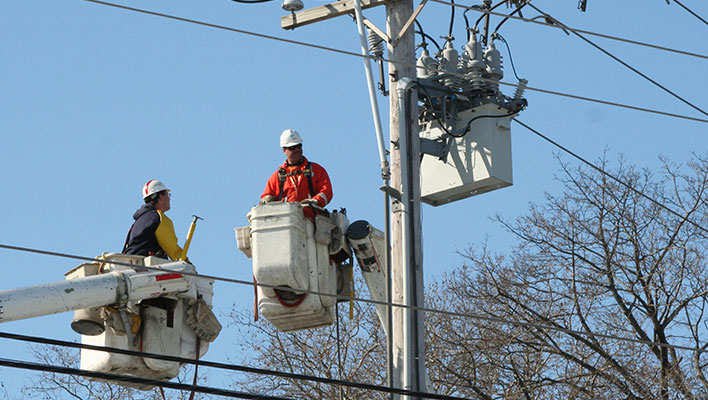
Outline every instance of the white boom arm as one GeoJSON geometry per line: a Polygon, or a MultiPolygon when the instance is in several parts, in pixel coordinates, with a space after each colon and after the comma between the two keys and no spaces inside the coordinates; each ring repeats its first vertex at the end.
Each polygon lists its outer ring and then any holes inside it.
{"type": "Polygon", "coordinates": [[[133,268],[80,278],[30,287],[0,291],[0,322],[5,322],[107,305],[120,305],[130,301],[135,301],[186,292],[192,288],[193,284],[191,277],[183,275],[179,271],[184,270],[185,261],[159,265],[165,272],[137,272],[133,268]]]}

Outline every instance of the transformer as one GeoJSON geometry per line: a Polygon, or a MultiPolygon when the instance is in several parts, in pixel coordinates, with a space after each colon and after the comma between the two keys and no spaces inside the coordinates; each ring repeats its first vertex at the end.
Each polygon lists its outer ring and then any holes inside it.
{"type": "Polygon", "coordinates": [[[499,89],[499,81],[503,78],[502,57],[492,40],[484,52],[475,32],[470,32],[470,38],[459,57],[452,45],[452,38],[449,38],[438,60],[433,59],[425,49],[418,61],[417,78],[419,109],[418,120],[422,154],[420,171],[421,179],[421,198],[423,202],[437,206],[512,185],[511,131],[510,126],[511,119],[527,106],[527,101],[522,97],[527,81],[521,78],[513,98],[503,95],[499,89]]]}

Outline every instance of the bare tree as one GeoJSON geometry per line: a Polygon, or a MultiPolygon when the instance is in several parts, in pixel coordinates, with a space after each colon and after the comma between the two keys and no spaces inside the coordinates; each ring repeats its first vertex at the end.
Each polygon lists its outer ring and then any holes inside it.
{"type": "MultiPolygon", "coordinates": [[[[559,178],[565,189],[560,195],[547,194],[544,203],[531,205],[527,212],[514,220],[496,219],[518,238],[518,244],[504,254],[492,254],[485,243],[462,253],[464,263],[427,288],[426,306],[451,313],[426,313],[427,363],[432,392],[467,398],[491,400],[620,399],[708,399],[708,320],[708,278],[706,251],[708,243],[708,156],[695,156],[684,166],[664,160],[658,173],[638,169],[620,160],[611,173],[625,185],[597,170],[561,163],[559,178]]],[[[250,313],[234,309],[231,314],[240,356],[236,363],[270,370],[386,386],[386,341],[372,305],[356,303],[353,320],[342,309],[336,326],[282,334],[265,320],[254,322],[250,313]]],[[[234,390],[305,399],[386,399],[387,393],[256,373],[233,375],[234,390]]],[[[65,376],[46,375],[47,383],[35,382],[25,393],[47,397],[133,399],[121,389],[65,376]]],[[[56,349],[39,352],[40,360],[77,364],[76,356],[56,349]]],[[[609,169],[609,162],[601,161],[602,169],[609,169]]]]}
{"type": "Polygon", "coordinates": [[[628,184],[628,188],[594,169],[573,168],[561,162],[565,192],[559,196],[547,195],[544,205],[532,205],[527,214],[511,222],[496,218],[521,241],[508,256],[488,254],[486,246],[463,253],[467,265],[449,274],[432,292],[431,305],[479,316],[476,322],[433,313],[427,319],[439,328],[431,332],[431,374],[439,390],[474,394],[481,398],[530,399],[695,399],[708,397],[704,354],[684,348],[708,348],[705,315],[708,285],[706,258],[708,203],[708,158],[695,156],[685,167],[663,160],[661,173],[655,174],[620,163],[612,174],[628,184]]]}
{"type": "MultiPolygon", "coordinates": [[[[531,205],[527,213],[510,222],[497,216],[497,220],[518,237],[519,243],[505,255],[490,254],[485,244],[462,253],[466,263],[427,288],[426,299],[428,307],[453,313],[426,313],[426,340],[429,376],[434,392],[474,399],[708,399],[705,354],[691,348],[708,349],[706,313],[708,282],[706,255],[708,216],[708,158],[696,156],[683,167],[664,160],[659,173],[636,169],[620,160],[611,174],[628,185],[622,184],[595,169],[575,167],[559,161],[564,193],[557,195],[548,194],[542,205],[531,205]]],[[[380,384],[385,384],[385,339],[373,311],[365,308],[354,321],[342,320],[338,342],[333,328],[282,334],[265,321],[254,323],[246,313],[233,312],[234,323],[243,329],[240,336],[245,363],[256,359],[260,367],[339,379],[336,345],[342,349],[341,379],[380,384]]],[[[346,388],[342,394],[336,387],[269,376],[251,376],[236,383],[256,391],[310,399],[383,398],[384,394],[364,394],[346,388]]],[[[602,161],[603,170],[610,164],[602,161]]]]}
{"type": "MultiPolygon", "coordinates": [[[[233,310],[231,316],[234,325],[239,332],[237,345],[241,348],[242,359],[240,363],[264,369],[377,385],[386,385],[386,341],[377,319],[373,306],[354,303],[354,315],[352,320],[348,315],[349,303],[339,303],[338,320],[334,326],[288,333],[280,332],[264,319],[254,322],[251,314],[242,310],[233,310]]],[[[237,390],[245,389],[250,392],[272,394],[303,399],[387,399],[386,393],[320,383],[306,380],[286,379],[264,374],[248,374],[244,376],[234,376],[234,385],[237,390]]]]}
{"type": "MultiPolygon", "coordinates": [[[[101,400],[163,400],[162,396],[157,388],[147,391],[128,388],[114,383],[99,382],[86,379],[80,376],[47,372],[43,372],[22,388],[22,398],[56,400],[54,399],[101,400]]],[[[78,350],[66,347],[41,345],[31,347],[34,358],[39,362],[48,365],[55,365],[79,369],[80,354],[78,350]]],[[[164,393],[167,400],[188,400],[191,392],[165,389],[164,393]]],[[[177,379],[180,382],[191,382],[191,376],[187,376],[191,369],[183,367],[177,379]]],[[[200,399],[208,398],[196,392],[194,399],[200,399]]],[[[202,377],[199,382],[204,383],[206,378],[202,377]]]]}

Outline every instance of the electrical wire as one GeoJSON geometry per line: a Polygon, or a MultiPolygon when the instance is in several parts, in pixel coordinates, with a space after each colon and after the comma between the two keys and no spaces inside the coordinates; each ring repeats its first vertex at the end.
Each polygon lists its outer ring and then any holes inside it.
{"type": "MultiPolygon", "coordinates": [[[[341,355],[341,344],[340,333],[339,310],[339,302],[335,302],[334,308],[335,306],[336,330],[337,351],[338,371],[338,376],[340,380],[342,380],[343,366],[341,355]]],[[[343,400],[343,388],[344,387],[340,386],[340,400],[343,400]]]]}
{"type": "MultiPolygon", "coordinates": [[[[672,96],[699,112],[708,117],[708,112],[690,102],[653,79],[646,75],[611,53],[578,33],[571,30],[572,33],[587,43],[599,50],[635,73],[639,75],[672,96]]],[[[562,26],[565,27],[561,22],[541,10],[529,2],[527,4],[535,10],[543,15],[547,18],[549,18],[556,22],[562,26]]]]}
{"type": "Polygon", "coordinates": [[[586,160],[575,153],[544,135],[538,131],[527,125],[516,118],[511,119],[538,136],[572,156],[578,160],[613,180],[635,193],[644,198],[668,212],[694,226],[703,232],[708,233],[708,229],[707,229],[675,211],[662,203],[645,194],[644,193],[599,167],[586,160]]]}
{"type": "Polygon", "coordinates": [[[273,1],[275,0],[232,0],[232,1],[240,3],[251,4],[263,3],[273,1]]]}
{"type": "Polygon", "coordinates": [[[524,1],[522,4],[517,7],[514,11],[504,18],[502,20],[496,27],[493,32],[494,33],[498,32],[498,31],[503,24],[512,16],[518,12],[520,16],[524,17],[521,13],[521,9],[527,5],[530,1],[528,2],[524,1]]]}
{"type": "MultiPolygon", "coordinates": [[[[555,326],[537,324],[475,314],[429,308],[367,299],[351,296],[344,296],[308,290],[298,290],[298,293],[306,293],[334,297],[341,299],[356,301],[371,304],[378,304],[390,307],[396,307],[429,313],[439,314],[462,318],[474,319],[483,321],[507,324],[522,327],[550,330],[580,336],[591,336],[608,339],[625,341],[634,343],[693,351],[700,353],[707,353],[708,349],[701,349],[677,345],[666,344],[631,338],[627,338],[611,335],[573,330],[555,326]]],[[[103,260],[48,251],[0,244],[0,248],[54,256],[84,260],[106,262],[103,260]]],[[[179,272],[188,275],[253,286],[258,286],[293,290],[289,288],[226,278],[221,278],[204,275],[179,272]]],[[[166,270],[153,267],[140,266],[141,269],[155,270],[163,272],[166,270]]],[[[193,360],[184,362],[201,363],[203,360],[193,360]]],[[[133,268],[135,264],[124,264],[133,268]]],[[[123,264],[111,261],[112,264],[123,264]]],[[[593,167],[602,171],[599,167],[593,167]]],[[[515,119],[516,122],[521,122],[515,119]]]]}
{"type": "Polygon", "coordinates": [[[451,15],[450,20],[448,37],[452,37],[453,28],[455,12],[454,0],[450,0],[452,4],[451,11],[451,15]]]}
{"type": "MultiPolygon", "coordinates": [[[[159,13],[153,12],[96,0],[83,0],[85,1],[142,13],[178,20],[185,22],[212,27],[264,38],[296,44],[360,57],[372,58],[374,57],[366,56],[360,54],[322,46],[275,37],[217,25],[159,13]]],[[[66,257],[91,261],[105,261],[86,257],[66,255],[60,253],[22,248],[16,246],[0,245],[0,247],[17,250],[24,249],[24,250],[52,255],[60,255],[66,257]]],[[[250,285],[254,285],[253,282],[242,281],[225,278],[212,277],[194,274],[194,275],[206,278],[250,285]]],[[[342,296],[334,295],[335,297],[373,303],[380,303],[384,305],[388,304],[367,299],[351,298],[348,296],[342,296]]],[[[657,112],[653,110],[635,108],[631,107],[627,107],[642,111],[653,112],[665,115],[676,116],[668,113],[657,112]]],[[[536,90],[554,94],[560,94],[556,92],[545,91],[529,87],[528,90],[536,90]]],[[[598,100],[592,100],[603,104],[616,105],[616,103],[611,103],[598,100]]],[[[280,288],[281,287],[262,284],[254,284],[266,287],[280,288]]],[[[315,294],[333,296],[333,295],[325,293],[311,292],[315,294]]],[[[432,0],[439,3],[453,5],[440,0],[432,0]]],[[[587,98],[570,95],[570,97],[587,100],[587,98]]],[[[471,9],[477,9],[455,4],[455,6],[471,9]]],[[[498,83],[511,86],[519,86],[517,85],[500,82],[498,83]]],[[[411,306],[391,304],[403,308],[411,306]]],[[[683,117],[703,122],[708,122],[689,117],[683,117]]],[[[435,312],[437,310],[432,310],[420,309],[423,311],[435,312]]],[[[522,20],[527,21],[525,18],[513,17],[522,20]]],[[[495,14],[490,12],[484,11],[489,14],[495,14]]],[[[120,264],[116,262],[111,262],[114,264],[120,264]]],[[[549,24],[543,24],[545,25],[554,26],[549,24]]],[[[184,273],[186,276],[191,274],[184,273]]],[[[504,16],[506,14],[498,14],[504,16]]]]}
{"type": "MultiPolygon", "coordinates": [[[[482,14],[476,21],[474,25],[474,29],[477,29],[477,27],[482,20],[490,15],[495,15],[491,12],[501,5],[506,3],[506,0],[501,0],[499,3],[491,7],[484,6],[470,7],[470,8],[475,10],[481,12],[482,14]]],[[[454,7],[454,3],[450,3],[453,5],[454,7]]],[[[468,7],[462,6],[466,8],[468,7]]],[[[503,15],[505,14],[500,14],[503,15]]]]}
{"type": "Polygon", "coordinates": [[[707,21],[701,17],[696,13],[687,7],[677,0],[673,0],[674,2],[683,8],[687,11],[705,24],[708,25],[708,21],[707,21]]]}
{"type": "MultiPolygon", "coordinates": [[[[217,369],[271,376],[288,379],[294,379],[374,391],[404,395],[422,397],[429,399],[452,400],[465,400],[458,397],[394,388],[378,385],[341,380],[265,369],[229,364],[159,354],[142,352],[110,347],[98,346],[41,337],[31,336],[5,332],[0,331],[0,338],[26,342],[97,351],[102,351],[110,353],[154,359],[217,369]]],[[[163,381],[153,381],[158,385],[169,387],[163,384],[163,381]]]]}
{"type": "MultiPolygon", "coordinates": [[[[478,6],[468,6],[460,4],[454,4],[454,6],[468,10],[472,10],[483,13],[521,21],[551,27],[556,29],[569,30],[576,32],[608,39],[651,48],[655,49],[704,59],[708,59],[708,55],[695,53],[677,49],[652,44],[600,33],[575,28],[571,28],[566,26],[562,27],[549,23],[523,17],[511,16],[506,14],[490,11],[486,11],[478,6]]],[[[430,0],[443,5],[453,5],[449,1],[443,0],[430,0]]]]}
{"type": "Polygon", "coordinates": [[[431,112],[438,122],[439,126],[442,128],[445,133],[450,135],[454,137],[458,136],[453,135],[443,122],[441,118],[435,109],[432,99],[430,95],[425,86],[421,85],[419,81],[416,81],[416,85],[423,90],[426,99],[429,105],[431,112]]]}
{"type": "MultiPolygon", "coordinates": [[[[635,106],[614,102],[582,96],[575,95],[528,86],[526,86],[526,90],[564,97],[601,104],[638,111],[688,120],[697,122],[708,123],[708,119],[704,119],[700,118],[651,109],[635,106]]],[[[506,86],[517,87],[520,85],[503,82],[498,82],[498,84],[506,86]]]]}
{"type": "Polygon", "coordinates": [[[455,135],[451,133],[451,136],[458,138],[462,137],[469,132],[470,127],[472,123],[476,120],[484,118],[504,118],[513,116],[519,113],[517,112],[519,111],[501,115],[483,115],[477,116],[471,119],[468,122],[463,133],[459,135],[455,135]]]}
{"type": "Polygon", "coordinates": [[[463,13],[463,18],[465,22],[466,39],[469,43],[470,37],[470,30],[469,21],[466,15],[466,14],[469,10],[470,9],[466,9],[463,13]]]}
{"type": "Polygon", "coordinates": [[[500,39],[506,46],[509,55],[509,59],[512,67],[512,70],[516,78],[516,79],[520,81],[521,79],[518,75],[514,64],[511,52],[510,47],[508,43],[501,34],[500,34],[495,30],[494,34],[492,36],[493,38],[496,37],[500,39]]]}
{"type": "Polygon", "coordinates": [[[426,36],[428,35],[425,35],[421,24],[420,23],[416,18],[414,21],[414,22],[418,28],[418,29],[419,30],[414,33],[419,33],[421,36],[421,41],[422,43],[426,43],[426,36]]]}
{"type": "MultiPolygon", "coordinates": [[[[298,44],[330,51],[357,56],[357,57],[374,58],[370,56],[366,56],[356,53],[334,49],[302,42],[293,41],[276,37],[221,26],[169,15],[124,6],[97,0],[83,0],[85,1],[114,7],[128,10],[182,21],[227,30],[275,40],[298,44]]],[[[251,282],[232,280],[225,278],[203,276],[211,279],[228,281],[252,285],[255,284],[251,282]]],[[[71,256],[73,258],[82,259],[92,261],[102,261],[96,259],[83,257],[71,256]]],[[[266,287],[271,286],[275,288],[284,289],[280,287],[270,285],[258,284],[266,287]]],[[[330,294],[313,292],[316,294],[328,296],[333,296],[330,294]]],[[[613,103],[601,101],[596,101],[605,104],[617,105],[613,103]]],[[[519,86],[517,85],[500,82],[498,83],[511,86],[519,86]]],[[[634,108],[642,111],[655,112],[652,110],[634,108]]],[[[375,302],[370,300],[360,299],[356,300],[363,301],[375,302]]],[[[14,246],[1,246],[7,248],[17,248],[14,246]]],[[[533,88],[527,87],[528,90],[541,90],[533,88]]],[[[343,298],[348,299],[348,296],[334,296],[343,298]]],[[[656,112],[665,115],[672,115],[667,113],[656,112]]],[[[571,97],[585,99],[578,96],[569,96],[571,97]]],[[[698,120],[701,122],[708,122],[705,120],[698,120]]],[[[549,91],[544,91],[547,93],[554,93],[549,91]]],[[[686,117],[688,120],[693,118],[686,117]]],[[[115,265],[120,263],[113,262],[115,265]]],[[[191,275],[186,272],[185,275],[191,275]]],[[[433,1],[441,2],[440,0],[433,1]]]]}
{"type": "Polygon", "coordinates": [[[132,376],[84,370],[61,366],[33,363],[3,358],[0,358],[0,366],[63,374],[114,381],[119,382],[157,386],[180,390],[190,391],[233,398],[265,400],[295,400],[289,398],[242,392],[212,387],[179,383],[168,381],[162,381],[132,376]]]}
{"type": "MultiPolygon", "coordinates": [[[[201,274],[184,271],[177,272],[182,275],[203,279],[208,279],[230,283],[275,289],[287,292],[297,292],[297,294],[308,294],[335,298],[339,300],[350,301],[348,300],[376,305],[393,306],[399,306],[403,308],[413,308],[415,307],[396,303],[390,304],[385,302],[346,295],[341,295],[312,290],[308,290],[294,289],[289,287],[235,279],[211,275],[201,274]]],[[[176,272],[172,270],[168,270],[155,266],[137,266],[133,264],[112,260],[88,257],[58,252],[4,244],[0,244],[0,248],[10,250],[26,252],[92,262],[117,265],[132,268],[138,268],[142,270],[157,272],[176,272]]]]}
{"type": "MultiPolygon", "coordinates": [[[[88,2],[99,4],[135,12],[179,21],[233,32],[257,37],[327,51],[357,57],[369,59],[375,61],[379,60],[401,66],[405,66],[416,68],[416,65],[394,61],[383,57],[379,58],[373,56],[329,47],[315,44],[282,38],[205,22],[170,15],[116,4],[97,0],[81,0],[88,2]]],[[[593,99],[575,95],[529,87],[527,85],[526,89],[556,95],[573,98],[580,100],[588,101],[640,111],[684,119],[700,122],[708,123],[708,120],[677,114],[659,111],[628,105],[606,101],[593,99]]],[[[504,85],[517,87],[519,85],[502,82],[497,83],[504,85]]],[[[453,4],[440,0],[431,0],[439,3],[448,5],[453,4]]],[[[470,8],[466,6],[455,4],[455,6],[475,10],[477,8],[470,8]]],[[[464,77],[464,75],[451,72],[446,72],[452,75],[464,77]]],[[[536,22],[523,18],[518,19],[530,22],[536,22]]],[[[506,14],[489,13],[496,15],[506,16],[506,14]]],[[[550,24],[543,24],[554,27],[558,27],[550,24]]],[[[578,32],[587,32],[578,30],[578,32]]],[[[708,56],[703,57],[708,59],[708,56]]]]}
{"type": "MultiPolygon", "coordinates": [[[[343,54],[352,55],[362,57],[362,55],[355,53],[313,44],[285,39],[232,28],[225,27],[213,24],[177,17],[167,15],[114,4],[96,0],[83,0],[90,2],[115,7],[137,12],[143,13],[179,20],[185,22],[193,23],[219,29],[223,29],[244,34],[290,43],[331,51],[343,54]]],[[[573,29],[565,27],[574,32],[581,32],[589,34],[646,46],[652,47],[663,50],[704,58],[708,58],[707,56],[683,52],[678,50],[660,47],[613,37],[610,37],[590,32],[573,29]]],[[[659,343],[654,343],[630,338],[612,337],[608,335],[594,334],[595,336],[611,338],[652,345],[670,347],[678,349],[689,350],[699,352],[706,352],[702,349],[689,348],[684,346],[671,346],[659,343]]],[[[605,173],[603,170],[580,158],[578,156],[529,127],[516,119],[513,120],[565,151],[602,172],[605,173]]],[[[435,312],[442,312],[450,315],[463,316],[480,319],[495,320],[488,317],[481,316],[467,315],[456,313],[447,312],[439,310],[431,310],[423,308],[419,308],[420,311],[435,312]]],[[[555,327],[544,327],[540,325],[534,326],[543,329],[543,328],[584,335],[589,335],[585,332],[579,332],[567,330],[555,327]]],[[[637,191],[641,195],[661,206],[673,214],[683,218],[680,214],[664,206],[642,193],[637,191]]],[[[167,383],[159,381],[159,383],[166,387],[175,387],[169,385],[176,385],[190,387],[190,385],[167,383]]],[[[642,111],[654,112],[665,115],[681,117],[673,114],[658,112],[651,110],[633,108],[642,111]]],[[[15,364],[19,368],[35,369],[30,364],[15,364]]],[[[519,325],[533,325],[531,324],[519,323],[518,321],[505,321],[508,323],[519,325]]],[[[7,363],[2,365],[12,366],[13,360],[3,359],[2,361],[7,363]]],[[[254,284],[250,282],[232,280],[227,280],[237,283],[254,284]]],[[[226,395],[232,394],[247,395],[249,394],[240,394],[229,390],[226,395]]],[[[20,249],[14,246],[1,246],[8,248],[20,249]]],[[[695,225],[705,231],[705,230],[688,219],[687,221],[695,225]]],[[[523,18],[517,18],[529,22],[537,22],[535,21],[529,21],[523,18]]],[[[404,305],[399,305],[391,304],[394,306],[407,307],[404,305]]],[[[605,104],[618,105],[612,103],[602,102],[605,104]]],[[[544,91],[547,93],[560,94],[548,91],[544,91]]],[[[553,26],[555,25],[542,23],[544,25],[553,26]]],[[[581,98],[575,95],[570,97],[581,98]]],[[[444,2],[437,0],[432,0],[442,3],[444,2]]],[[[529,90],[542,90],[529,88],[529,90]]],[[[607,175],[616,180],[612,175],[607,175]]],[[[453,3],[452,6],[460,6],[453,3]]],[[[704,120],[697,120],[703,122],[708,122],[704,120]]],[[[64,373],[56,369],[56,372],[64,373]]],[[[96,259],[82,258],[85,259],[94,260],[96,259]]],[[[79,369],[74,371],[82,372],[79,369]]],[[[243,398],[253,398],[251,397],[240,397],[243,398]]],[[[214,388],[204,388],[205,390],[214,388]]],[[[683,7],[683,4],[677,3],[683,7]]],[[[57,252],[52,255],[58,255],[57,252]]],[[[142,378],[133,378],[136,379],[144,379],[142,378]]],[[[211,392],[202,392],[205,393],[213,393],[211,392]]],[[[81,375],[79,372],[75,374],[81,375]]],[[[258,398],[266,398],[262,396],[258,398]]],[[[358,300],[365,300],[363,299],[355,299],[358,300]]],[[[619,179],[618,182],[622,183],[619,179]]],[[[72,258],[76,258],[74,255],[72,258]]]]}
{"type": "Polygon", "coordinates": [[[427,43],[426,38],[428,39],[435,45],[439,52],[443,50],[442,49],[439,45],[435,40],[435,39],[425,33],[422,26],[419,21],[416,19],[414,21],[419,30],[415,31],[415,33],[417,33],[421,35],[421,42],[423,43],[427,43]]]}
{"type": "MultiPolygon", "coordinates": [[[[421,36],[426,38],[432,42],[436,47],[438,50],[439,53],[440,51],[441,53],[442,49],[439,45],[435,40],[435,39],[430,36],[426,34],[421,31],[416,30],[415,33],[417,33],[421,34],[421,36]]],[[[421,42],[427,44],[427,42],[425,41],[421,42]]]]}
{"type": "Polygon", "coordinates": [[[256,37],[292,44],[333,52],[341,54],[364,58],[375,61],[379,58],[369,55],[364,55],[360,53],[348,51],[320,45],[278,37],[221,25],[206,22],[152,11],[113,3],[99,0],[81,0],[83,1],[134,12],[174,20],[226,31],[233,32],[256,37]]]}

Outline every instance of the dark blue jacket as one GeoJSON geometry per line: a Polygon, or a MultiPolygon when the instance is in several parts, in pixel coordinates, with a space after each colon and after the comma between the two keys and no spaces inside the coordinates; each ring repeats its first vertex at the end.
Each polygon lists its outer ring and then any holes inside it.
{"type": "Polygon", "coordinates": [[[151,255],[166,257],[155,236],[155,232],[160,223],[160,217],[154,206],[150,204],[144,204],[134,213],[133,217],[135,221],[128,233],[123,251],[124,254],[130,254],[146,256],[151,255]]]}

